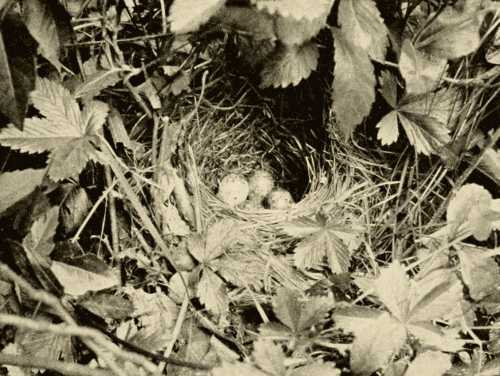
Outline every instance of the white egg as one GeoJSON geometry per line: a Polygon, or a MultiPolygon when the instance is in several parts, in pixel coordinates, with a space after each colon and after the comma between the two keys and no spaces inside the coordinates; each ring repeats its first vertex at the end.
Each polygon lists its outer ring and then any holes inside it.
{"type": "Polygon", "coordinates": [[[270,209],[276,209],[280,210],[289,209],[294,203],[293,199],[290,193],[287,190],[279,188],[281,189],[276,189],[269,193],[267,197],[267,201],[269,205],[270,209]]]}
{"type": "Polygon", "coordinates": [[[224,202],[231,207],[235,207],[245,202],[249,194],[249,185],[246,179],[240,175],[232,173],[225,176],[220,182],[217,196],[224,202]]]}
{"type": "Polygon", "coordinates": [[[274,180],[272,175],[269,171],[262,169],[256,169],[250,177],[249,180],[250,196],[263,198],[271,192],[274,187],[274,180]]]}

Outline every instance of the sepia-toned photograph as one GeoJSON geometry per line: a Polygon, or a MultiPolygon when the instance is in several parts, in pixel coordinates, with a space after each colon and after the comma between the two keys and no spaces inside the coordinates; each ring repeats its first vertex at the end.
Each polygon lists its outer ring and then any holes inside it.
{"type": "Polygon", "coordinates": [[[0,376],[500,376],[500,0],[0,0],[0,376]]]}

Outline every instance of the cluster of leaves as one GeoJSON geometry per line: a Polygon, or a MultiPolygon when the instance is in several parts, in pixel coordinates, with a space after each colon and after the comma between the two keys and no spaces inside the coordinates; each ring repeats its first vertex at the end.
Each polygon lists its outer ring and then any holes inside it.
{"type": "MultiPolygon", "coordinates": [[[[348,138],[369,113],[376,98],[377,81],[373,62],[397,67],[396,71],[383,71],[379,76],[382,95],[393,110],[378,123],[378,137],[385,146],[394,143],[399,137],[399,124],[403,127],[408,139],[419,154],[437,154],[451,141],[450,134],[454,127],[453,113],[457,113],[463,99],[457,92],[442,85],[442,77],[451,72],[448,63],[475,52],[482,43],[480,30],[486,15],[498,11],[498,5],[492,2],[466,1],[432,10],[423,2],[418,6],[408,6],[405,17],[390,28],[384,23],[374,0],[339,0],[335,6],[333,0],[319,1],[313,8],[305,1],[281,1],[253,0],[249,8],[226,6],[224,0],[213,0],[205,3],[203,7],[194,7],[195,2],[178,0],[173,3],[170,13],[171,28],[176,33],[194,32],[212,17],[224,26],[251,35],[251,48],[243,49],[252,65],[261,64],[261,86],[284,87],[297,84],[317,68],[319,52],[315,38],[323,28],[329,27],[334,41],[334,77],[332,85],[332,107],[338,131],[348,138]],[[337,27],[330,26],[332,9],[336,10],[337,27]],[[385,61],[390,46],[397,61],[385,61]],[[402,76],[401,86],[397,81],[402,76]]],[[[495,65],[496,47],[493,41],[486,58],[489,63],[495,65]]]]}

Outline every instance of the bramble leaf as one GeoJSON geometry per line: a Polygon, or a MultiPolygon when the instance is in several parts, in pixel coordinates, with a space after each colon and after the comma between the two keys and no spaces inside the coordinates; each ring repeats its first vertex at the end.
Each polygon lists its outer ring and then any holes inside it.
{"type": "Polygon", "coordinates": [[[205,268],[199,281],[197,287],[197,296],[202,304],[204,304],[207,309],[216,315],[224,315],[227,311],[229,302],[224,281],[215,273],[212,270],[205,268]]]}
{"type": "Polygon", "coordinates": [[[342,0],[339,5],[338,14],[338,19],[341,26],[342,32],[348,44],[353,48],[368,52],[369,56],[374,59],[384,60],[388,42],[387,36],[388,31],[382,18],[373,0],[342,0]]]}
{"type": "Polygon", "coordinates": [[[171,29],[174,33],[179,34],[193,32],[199,29],[199,27],[209,20],[220,9],[224,6],[225,0],[207,0],[201,2],[197,0],[175,0],[170,8],[170,14],[168,19],[171,23],[171,29]]]}
{"type": "Polygon", "coordinates": [[[311,42],[301,45],[282,45],[265,61],[264,66],[261,72],[261,87],[281,87],[296,86],[303,80],[309,77],[310,75],[317,67],[319,55],[318,49],[316,44],[311,42]]]}
{"type": "Polygon", "coordinates": [[[338,126],[345,139],[349,139],[356,128],[369,113],[374,102],[375,98],[375,87],[376,81],[371,61],[366,51],[352,45],[342,30],[332,28],[335,44],[335,50],[334,54],[335,62],[332,103],[333,109],[338,126]]]}
{"type": "Polygon", "coordinates": [[[50,152],[49,161],[49,175],[53,180],[57,181],[79,174],[89,160],[94,158],[95,147],[92,143],[99,143],[99,137],[108,112],[108,107],[105,103],[97,101],[89,102],[81,113],[78,105],[66,89],[55,83],[41,78],[32,97],[35,106],[45,118],[34,118],[26,119],[25,128],[22,132],[11,126],[0,131],[0,144],[25,152],[31,153],[50,152]]]}

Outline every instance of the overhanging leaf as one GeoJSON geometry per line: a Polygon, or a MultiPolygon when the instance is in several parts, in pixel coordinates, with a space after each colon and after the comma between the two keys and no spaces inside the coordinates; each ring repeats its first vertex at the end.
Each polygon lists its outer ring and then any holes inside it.
{"type": "Polygon", "coordinates": [[[284,45],[279,47],[265,63],[261,73],[261,87],[281,87],[296,86],[303,80],[309,77],[312,72],[316,69],[318,63],[319,53],[316,43],[311,42],[301,45],[294,45],[290,46],[284,45]]]}
{"type": "Polygon", "coordinates": [[[61,44],[58,36],[57,26],[52,9],[51,3],[55,3],[53,1],[31,0],[23,3],[23,16],[27,27],[33,37],[38,43],[41,55],[49,61],[56,69],[61,70],[61,64],[59,60],[59,56],[61,44]]]}
{"type": "Polygon", "coordinates": [[[253,8],[249,8],[234,6],[224,6],[217,14],[217,20],[224,26],[228,26],[233,32],[242,32],[250,34],[252,38],[258,41],[267,40],[274,42],[276,39],[275,27],[273,17],[266,13],[253,8]]]}
{"type": "MultiPolygon", "coordinates": [[[[469,54],[475,51],[480,45],[481,40],[479,32],[484,13],[480,11],[459,11],[452,7],[448,7],[436,17],[430,24],[426,26],[419,39],[416,45],[417,48],[423,50],[432,55],[447,59],[455,59],[469,54]]],[[[435,17],[434,13],[428,17],[435,17]]]]}
{"type": "Polygon", "coordinates": [[[335,50],[334,54],[335,62],[332,104],[338,126],[346,140],[350,138],[355,129],[369,113],[375,98],[375,87],[376,81],[371,62],[367,52],[352,45],[341,30],[332,28],[332,32],[335,40],[335,50]]]}
{"type": "Polygon", "coordinates": [[[279,41],[288,45],[300,45],[314,38],[326,24],[326,15],[324,18],[311,20],[306,19],[298,20],[288,17],[283,17],[277,16],[275,20],[275,28],[279,41]]]}
{"type": "Polygon", "coordinates": [[[0,32],[0,93],[0,111],[16,126],[21,130],[27,109],[29,93],[34,89],[35,83],[35,67],[36,43],[33,39],[20,19],[15,15],[8,14],[2,21],[0,32]]]}
{"type": "Polygon", "coordinates": [[[100,94],[102,90],[115,85],[121,80],[120,73],[119,69],[113,68],[115,69],[101,69],[87,76],[83,82],[75,88],[73,94],[75,98],[89,98],[91,99],[100,94]]]}
{"type": "Polygon", "coordinates": [[[374,59],[384,60],[388,41],[387,39],[388,31],[373,0],[342,0],[339,5],[338,14],[338,18],[345,38],[351,47],[367,51],[369,56],[374,59]]]}
{"type": "Polygon", "coordinates": [[[179,34],[191,32],[198,30],[200,26],[206,22],[221,9],[225,2],[225,0],[209,0],[201,2],[197,0],[175,0],[170,8],[170,14],[168,18],[171,23],[171,29],[174,33],[179,34]]]}

